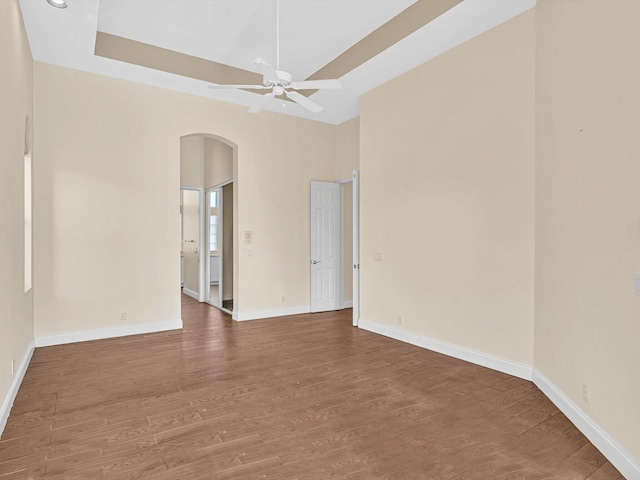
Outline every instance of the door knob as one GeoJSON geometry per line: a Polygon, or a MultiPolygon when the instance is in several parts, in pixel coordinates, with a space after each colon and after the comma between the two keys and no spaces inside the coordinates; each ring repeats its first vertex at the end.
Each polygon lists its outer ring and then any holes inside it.
{"type": "Polygon", "coordinates": [[[312,264],[316,265],[314,264],[318,264],[322,262],[319,260],[313,260],[312,263],[312,264]]]}

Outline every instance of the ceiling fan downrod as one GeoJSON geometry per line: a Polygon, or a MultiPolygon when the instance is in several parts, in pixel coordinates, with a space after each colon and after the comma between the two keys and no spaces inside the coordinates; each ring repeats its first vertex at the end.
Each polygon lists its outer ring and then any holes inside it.
{"type": "Polygon", "coordinates": [[[280,0],[276,0],[276,71],[280,70],[280,0]]]}
{"type": "Polygon", "coordinates": [[[295,83],[291,73],[280,70],[280,0],[276,0],[276,68],[265,62],[262,58],[258,58],[254,63],[260,66],[263,72],[263,85],[209,85],[213,89],[236,89],[271,90],[271,92],[264,94],[258,103],[249,109],[249,113],[259,113],[271,99],[283,96],[314,113],[322,111],[323,107],[305,96],[296,91],[299,90],[340,89],[341,85],[338,79],[316,80],[307,80],[295,83]]]}

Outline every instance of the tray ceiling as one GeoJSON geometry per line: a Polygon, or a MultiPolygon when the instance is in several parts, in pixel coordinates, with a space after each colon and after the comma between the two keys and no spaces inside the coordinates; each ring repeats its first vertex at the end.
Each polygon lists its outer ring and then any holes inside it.
{"type": "MultiPolygon", "coordinates": [[[[257,102],[259,94],[242,90],[212,90],[207,87],[212,83],[261,83],[260,71],[254,63],[257,58],[276,65],[276,1],[269,0],[67,0],[68,9],[53,8],[44,0],[20,0],[34,60],[138,82],[248,106],[257,102]]],[[[280,68],[293,74],[295,80],[340,78],[343,89],[305,92],[326,109],[315,115],[289,101],[284,109],[281,102],[272,102],[266,110],[337,124],[359,115],[359,95],[533,7],[536,0],[280,0],[280,68]]]]}

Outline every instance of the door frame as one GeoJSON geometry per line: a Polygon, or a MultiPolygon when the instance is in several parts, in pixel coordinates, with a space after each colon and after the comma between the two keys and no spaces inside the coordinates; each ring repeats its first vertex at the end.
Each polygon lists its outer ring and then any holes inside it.
{"type": "Polygon", "coordinates": [[[360,313],[360,174],[359,170],[353,170],[352,175],[353,186],[352,187],[352,208],[353,244],[353,284],[352,288],[353,304],[353,315],[352,324],[357,327],[359,323],[360,313]]]}
{"type": "Polygon", "coordinates": [[[346,269],[345,260],[345,255],[344,233],[345,235],[344,226],[344,191],[342,187],[346,184],[352,183],[352,178],[344,179],[336,181],[341,186],[340,191],[340,241],[341,245],[340,262],[339,266],[340,270],[340,301],[341,309],[349,308],[344,306],[345,290],[345,286],[344,277],[346,269]]]}
{"type": "MultiPolygon", "coordinates": [[[[218,201],[219,203],[219,218],[221,221],[219,224],[219,232],[220,240],[219,244],[220,266],[219,265],[220,271],[219,292],[220,304],[219,309],[224,312],[233,315],[233,311],[223,307],[224,295],[224,239],[224,207],[224,187],[234,183],[233,179],[221,183],[216,187],[220,189],[218,201]]],[[[235,216],[236,202],[234,201],[232,216],[232,223],[235,216]]],[[[232,278],[232,294],[235,298],[235,292],[233,288],[234,278],[232,278]]],[[[231,242],[235,245],[235,229],[231,242]]],[[[232,260],[232,274],[235,278],[235,272],[233,268],[233,258],[232,260]]],[[[234,196],[235,194],[235,187],[234,189],[234,196]]]]}
{"type": "MultiPolygon", "coordinates": [[[[210,286],[211,282],[210,276],[211,272],[211,262],[210,255],[211,257],[210,244],[210,219],[209,219],[211,207],[209,203],[210,193],[220,188],[215,186],[205,189],[205,220],[206,232],[205,236],[206,240],[206,251],[205,256],[208,260],[205,264],[204,272],[205,276],[205,282],[207,294],[205,296],[205,301],[207,304],[217,308],[216,305],[211,304],[210,286]]],[[[219,280],[218,288],[219,294],[218,296],[221,297],[220,290],[220,282],[219,280]]],[[[218,191],[218,205],[220,205],[220,194],[218,191]]],[[[220,207],[218,207],[219,211],[220,214],[220,207]]]]}
{"type": "MultiPolygon", "coordinates": [[[[223,296],[223,252],[224,246],[222,241],[224,228],[222,220],[224,206],[223,201],[223,187],[234,183],[233,179],[218,183],[220,184],[207,188],[205,192],[205,199],[206,209],[208,206],[208,194],[214,190],[218,190],[218,249],[220,277],[218,285],[218,296],[219,303],[217,306],[207,302],[210,305],[229,314],[234,313],[222,306],[223,296]]],[[[206,229],[206,252],[208,261],[205,266],[205,283],[210,283],[210,246],[209,242],[210,234],[210,222],[207,221],[210,214],[210,210],[204,214],[204,221],[206,229]]],[[[210,293],[210,284],[207,287],[210,293]]],[[[233,241],[235,241],[235,235],[233,241]]]]}
{"type": "MultiPolygon", "coordinates": [[[[180,191],[186,190],[198,192],[198,203],[199,237],[199,249],[198,253],[199,269],[198,268],[199,276],[198,281],[199,289],[197,301],[201,302],[205,302],[206,300],[204,284],[206,280],[203,268],[203,264],[206,260],[205,255],[204,257],[205,249],[208,253],[208,245],[206,249],[201,248],[205,243],[206,236],[205,225],[205,217],[203,214],[203,204],[205,197],[204,188],[184,185],[180,185],[180,191]]],[[[180,250],[183,250],[184,245],[182,243],[182,237],[181,239],[180,250]]]]}
{"type": "MultiPolygon", "coordinates": [[[[342,185],[352,183],[352,237],[353,254],[352,263],[353,281],[352,283],[353,311],[352,326],[358,326],[360,313],[359,276],[360,265],[359,258],[360,254],[359,235],[359,188],[360,174],[359,170],[353,170],[351,178],[341,180],[337,181],[342,185]]],[[[342,232],[341,239],[342,244],[341,261],[341,281],[342,285],[341,292],[341,297],[342,305],[344,305],[344,283],[342,280],[345,274],[344,253],[344,232],[342,232]]],[[[343,209],[341,208],[341,228],[343,228],[343,209]]],[[[341,206],[344,200],[342,188],[341,190],[341,206]]]]}

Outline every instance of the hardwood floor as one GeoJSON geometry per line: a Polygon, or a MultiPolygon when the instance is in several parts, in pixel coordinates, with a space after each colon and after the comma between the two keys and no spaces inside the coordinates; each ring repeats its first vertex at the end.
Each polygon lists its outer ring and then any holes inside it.
{"type": "Polygon", "coordinates": [[[343,480],[493,479],[618,479],[623,478],[587,439],[531,383],[351,327],[351,310],[238,323],[217,310],[183,295],[184,330],[36,349],[0,443],[0,479],[212,479],[343,480]]]}

